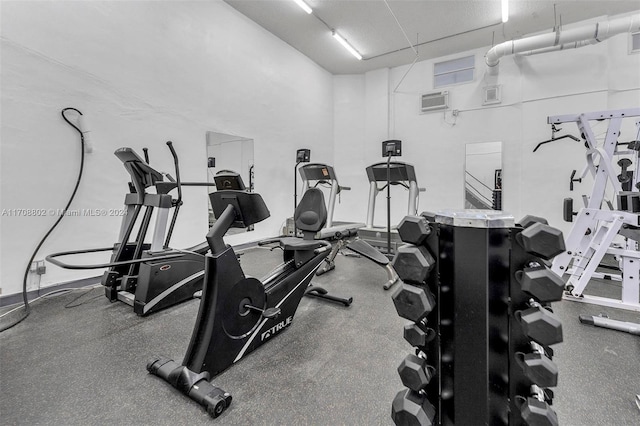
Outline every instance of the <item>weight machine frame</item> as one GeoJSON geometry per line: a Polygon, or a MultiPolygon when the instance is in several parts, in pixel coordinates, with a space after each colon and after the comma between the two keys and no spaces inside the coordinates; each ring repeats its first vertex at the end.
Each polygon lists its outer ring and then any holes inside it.
{"type": "MultiPolygon", "coordinates": [[[[632,193],[623,190],[613,163],[614,156],[627,155],[635,155],[635,168],[630,186],[637,189],[638,176],[640,169],[639,150],[618,150],[618,140],[623,119],[631,117],[640,117],[640,108],[627,109],[548,117],[548,123],[552,125],[575,121],[587,147],[586,164],[580,175],[580,180],[590,173],[595,178],[591,196],[585,199],[585,207],[579,211],[574,225],[566,241],[566,251],[555,258],[552,264],[552,270],[561,277],[565,273],[570,274],[564,299],[629,310],[640,311],[640,254],[637,241],[626,235],[625,247],[621,248],[611,247],[613,240],[625,228],[634,229],[640,226],[640,216],[638,212],[618,210],[606,210],[601,207],[604,202],[611,208],[611,203],[605,200],[607,185],[611,184],[620,204],[620,197],[640,196],[637,190],[632,193]],[[620,259],[622,294],[620,300],[582,294],[590,279],[597,276],[596,270],[605,254],[612,254],[620,259]],[[603,144],[600,147],[590,124],[590,120],[609,120],[608,127],[603,144]]],[[[640,121],[636,121],[636,125],[640,130],[640,121]]]]}

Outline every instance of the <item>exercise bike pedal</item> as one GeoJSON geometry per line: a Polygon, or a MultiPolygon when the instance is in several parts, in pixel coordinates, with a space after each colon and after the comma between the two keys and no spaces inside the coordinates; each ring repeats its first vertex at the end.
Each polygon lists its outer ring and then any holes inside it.
{"type": "Polygon", "coordinates": [[[247,304],[245,304],[243,308],[248,309],[255,311],[260,312],[262,317],[269,319],[275,318],[279,316],[281,313],[281,309],[276,307],[269,308],[265,309],[258,308],[258,307],[247,304]]]}
{"type": "Polygon", "coordinates": [[[281,313],[281,309],[273,307],[274,308],[269,308],[265,310],[261,313],[264,318],[269,318],[269,319],[278,317],[281,313]]]}

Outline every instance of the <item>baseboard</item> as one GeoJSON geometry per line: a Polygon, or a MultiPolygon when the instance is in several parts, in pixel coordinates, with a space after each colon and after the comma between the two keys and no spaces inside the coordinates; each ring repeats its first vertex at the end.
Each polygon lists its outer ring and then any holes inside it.
{"type": "MultiPolygon", "coordinates": [[[[102,276],[96,276],[67,282],[54,285],[27,292],[27,297],[29,301],[31,301],[36,298],[56,290],[71,288],[79,288],[99,284],[102,276]]],[[[0,296],[0,308],[23,303],[23,297],[22,293],[17,293],[8,295],[0,296]]]]}

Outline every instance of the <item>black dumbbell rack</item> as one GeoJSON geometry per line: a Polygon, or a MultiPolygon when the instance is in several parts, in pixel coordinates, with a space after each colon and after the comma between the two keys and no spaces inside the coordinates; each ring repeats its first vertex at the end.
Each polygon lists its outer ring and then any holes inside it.
{"type": "MultiPolygon", "coordinates": [[[[416,282],[414,269],[398,267],[397,271],[403,282],[393,295],[395,305],[400,315],[411,320],[429,337],[426,342],[406,337],[429,373],[416,379],[415,369],[403,372],[407,359],[417,359],[411,353],[399,367],[400,377],[407,388],[399,393],[393,403],[392,418],[396,424],[471,425],[557,425],[557,417],[551,406],[554,393],[547,387],[556,386],[557,369],[551,360],[553,352],[549,345],[562,340],[560,323],[548,308],[550,296],[544,295],[540,301],[533,294],[522,290],[522,271],[531,266],[544,270],[544,274],[552,274],[545,265],[544,258],[551,258],[564,249],[561,233],[545,224],[527,221],[532,228],[522,237],[524,227],[515,224],[513,218],[499,212],[479,211],[441,212],[435,217],[421,217],[428,225],[429,232],[426,238],[409,237],[412,242],[421,241],[435,260],[425,281],[416,282]],[[420,287],[428,297],[420,299],[412,298],[416,290],[420,287]],[[416,306],[425,305],[423,314],[416,314],[416,306]]],[[[546,276],[529,285],[535,294],[546,294],[536,288],[558,284],[559,280],[551,281],[546,276]]],[[[554,300],[561,298],[562,290],[554,287],[554,300]]]]}

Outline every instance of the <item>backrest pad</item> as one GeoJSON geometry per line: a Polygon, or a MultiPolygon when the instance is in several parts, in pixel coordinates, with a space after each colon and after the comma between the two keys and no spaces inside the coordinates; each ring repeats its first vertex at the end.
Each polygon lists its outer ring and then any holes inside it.
{"type": "Polygon", "coordinates": [[[323,193],[320,189],[314,188],[309,188],[304,194],[294,213],[294,218],[297,229],[315,233],[321,230],[326,223],[327,217],[327,212],[323,193]]]}

